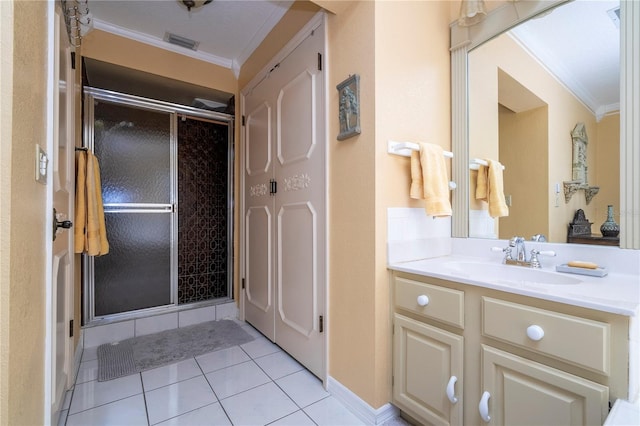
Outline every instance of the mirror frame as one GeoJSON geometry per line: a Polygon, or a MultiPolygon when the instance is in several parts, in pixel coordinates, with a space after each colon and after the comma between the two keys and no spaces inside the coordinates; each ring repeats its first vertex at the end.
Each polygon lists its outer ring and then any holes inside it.
{"type": "MultiPolygon", "coordinates": [[[[458,26],[457,21],[451,24],[451,58],[452,150],[454,154],[452,166],[452,180],[458,183],[458,189],[453,191],[452,202],[454,214],[452,220],[452,237],[469,238],[469,190],[468,83],[468,52],[474,48],[528,19],[545,11],[566,3],[571,0],[544,0],[528,1],[510,1],[489,13],[484,21],[469,27],[458,26]]],[[[640,3],[633,0],[620,0],[621,11],[620,28],[621,47],[620,52],[620,183],[620,248],[633,249],[640,249],[640,142],[640,67],[640,32],[632,32],[632,23],[640,22],[640,3]]]]}

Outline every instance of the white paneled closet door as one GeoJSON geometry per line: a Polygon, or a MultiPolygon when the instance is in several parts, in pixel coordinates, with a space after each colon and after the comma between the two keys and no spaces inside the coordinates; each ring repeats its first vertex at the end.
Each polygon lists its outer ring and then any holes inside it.
{"type": "Polygon", "coordinates": [[[245,96],[245,152],[245,319],[257,328],[319,377],[324,376],[325,354],[323,327],[325,311],[326,265],[326,205],[324,76],[321,67],[324,48],[324,27],[320,25],[274,68],[269,75],[245,96]]]}

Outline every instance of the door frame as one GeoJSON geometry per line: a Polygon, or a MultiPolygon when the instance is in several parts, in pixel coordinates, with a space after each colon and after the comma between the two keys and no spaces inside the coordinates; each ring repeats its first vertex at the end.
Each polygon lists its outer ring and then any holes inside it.
{"type": "MultiPolygon", "coordinates": [[[[48,2],[47,11],[47,88],[46,111],[46,133],[45,150],[48,163],[46,175],[46,193],[45,210],[43,214],[45,225],[45,340],[44,367],[44,424],[57,424],[59,414],[63,407],[64,393],[61,400],[55,401],[54,382],[59,372],[55,371],[57,347],[56,339],[57,311],[57,291],[54,287],[54,273],[53,262],[54,250],[53,241],[54,231],[51,225],[53,220],[54,196],[53,167],[57,162],[58,150],[55,142],[58,137],[60,111],[59,106],[59,92],[60,80],[64,78],[67,92],[66,113],[66,128],[68,132],[67,151],[76,143],[76,132],[75,113],[76,109],[74,71],[67,69],[65,77],[60,75],[59,70],[61,38],[67,37],[64,12],[61,5],[56,2],[48,2]]],[[[65,298],[63,302],[65,331],[66,335],[66,371],[70,372],[66,379],[66,392],[76,378],[73,366],[75,361],[73,331],[70,322],[74,317],[74,281],[72,273],[66,281],[65,298]]],[[[69,263],[65,268],[74,272],[74,257],[71,237],[68,257],[69,263]]],[[[71,199],[67,218],[73,220],[74,193],[69,193],[71,199]]],[[[75,51],[71,43],[67,43],[70,55],[75,51]]],[[[73,164],[74,160],[72,153],[67,160],[73,164]]],[[[68,235],[72,235],[70,230],[68,235]]]]}
{"type": "MultiPolygon", "coordinates": [[[[326,13],[320,10],[253,78],[240,91],[239,104],[241,117],[246,117],[246,97],[252,89],[268,77],[269,73],[277,64],[283,60],[317,28],[321,25],[325,25],[324,38],[324,70],[323,75],[325,92],[324,94],[325,100],[329,99],[328,93],[327,48],[326,13]]],[[[240,283],[238,292],[239,312],[239,319],[245,321],[245,290],[244,285],[246,266],[246,230],[244,217],[246,188],[245,184],[244,171],[246,167],[246,138],[244,122],[240,132],[240,143],[237,149],[239,156],[239,183],[240,187],[238,205],[240,219],[238,224],[239,230],[239,279],[240,283]]],[[[329,230],[328,223],[329,202],[328,189],[329,165],[328,144],[328,132],[325,132],[324,148],[325,152],[325,175],[327,179],[325,183],[325,215],[327,224],[325,236],[325,250],[326,278],[323,284],[324,289],[325,311],[323,339],[324,349],[324,369],[321,379],[326,389],[329,376],[329,335],[330,331],[329,306],[329,288],[328,281],[330,265],[328,237],[329,230]]],[[[324,113],[325,121],[321,124],[328,128],[328,102],[324,102],[324,113]]]]}
{"type": "MultiPolygon", "coordinates": [[[[227,212],[228,232],[227,237],[228,253],[233,253],[234,199],[234,158],[235,154],[234,131],[234,115],[211,111],[153,99],[85,86],[83,90],[84,104],[83,135],[84,147],[94,150],[93,129],[94,117],[93,100],[100,100],[129,107],[167,113],[171,116],[171,169],[177,170],[177,123],[180,116],[192,117],[219,121],[228,124],[228,199],[227,212]]],[[[178,304],[177,270],[178,266],[177,253],[178,217],[172,223],[172,253],[171,302],[165,305],[97,317],[94,310],[94,257],[82,254],[82,286],[83,326],[94,326],[179,311],[184,309],[218,304],[223,299],[233,300],[233,262],[228,262],[227,297],[182,305],[178,304]]],[[[177,172],[172,181],[173,204],[176,217],[179,198],[177,191],[177,172]]]]}

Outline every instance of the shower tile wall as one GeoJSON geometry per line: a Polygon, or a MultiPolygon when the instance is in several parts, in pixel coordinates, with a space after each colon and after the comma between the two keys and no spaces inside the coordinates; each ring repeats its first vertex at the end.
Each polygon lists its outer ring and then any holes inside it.
{"type": "Polygon", "coordinates": [[[228,126],[190,119],[178,122],[178,289],[178,304],[185,304],[227,296],[228,264],[228,231],[227,227],[228,193],[228,126]]]}

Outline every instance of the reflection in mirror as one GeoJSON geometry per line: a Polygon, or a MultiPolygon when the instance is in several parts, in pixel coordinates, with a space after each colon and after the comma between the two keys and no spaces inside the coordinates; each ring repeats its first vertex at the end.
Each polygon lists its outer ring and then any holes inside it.
{"type": "Polygon", "coordinates": [[[469,237],[508,239],[515,235],[532,236],[542,234],[551,242],[567,242],[568,227],[578,209],[582,209],[597,231],[607,218],[607,205],[613,205],[615,210],[620,206],[619,163],[620,136],[619,99],[619,29],[617,25],[619,1],[595,1],[575,0],[527,21],[470,51],[468,56],[469,158],[499,160],[504,167],[503,178],[505,199],[509,207],[509,216],[497,218],[491,217],[486,202],[474,199],[477,171],[471,170],[469,176],[469,237]],[[583,189],[598,187],[597,194],[587,203],[589,191],[579,191],[566,202],[563,183],[573,181],[573,154],[572,131],[582,122],[588,138],[583,189]]]}

